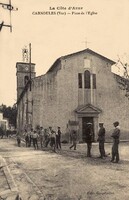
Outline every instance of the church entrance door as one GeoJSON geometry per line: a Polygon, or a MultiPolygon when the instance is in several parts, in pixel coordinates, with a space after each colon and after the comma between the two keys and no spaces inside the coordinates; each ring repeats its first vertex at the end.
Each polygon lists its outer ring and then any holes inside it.
{"type": "Polygon", "coordinates": [[[85,137],[87,126],[89,125],[86,123],[92,123],[93,133],[93,140],[94,138],[94,128],[93,117],[83,117],[82,120],[82,136],[83,142],[85,137]]]}

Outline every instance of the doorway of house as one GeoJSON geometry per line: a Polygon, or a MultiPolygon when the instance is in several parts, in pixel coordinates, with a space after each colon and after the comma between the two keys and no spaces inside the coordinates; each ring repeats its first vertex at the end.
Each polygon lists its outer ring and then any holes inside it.
{"type": "Polygon", "coordinates": [[[82,120],[82,140],[84,141],[85,136],[87,127],[88,127],[88,124],[86,123],[92,123],[93,135],[93,141],[94,139],[94,128],[93,117],[83,117],[82,120]]]}

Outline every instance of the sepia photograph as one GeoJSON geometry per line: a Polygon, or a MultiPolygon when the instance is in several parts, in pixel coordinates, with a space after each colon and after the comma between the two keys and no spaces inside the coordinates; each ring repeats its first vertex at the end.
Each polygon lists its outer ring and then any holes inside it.
{"type": "Polygon", "coordinates": [[[129,200],[129,194],[129,82],[129,0],[55,0],[0,0],[0,112],[0,200],[122,200],[129,200]]]}

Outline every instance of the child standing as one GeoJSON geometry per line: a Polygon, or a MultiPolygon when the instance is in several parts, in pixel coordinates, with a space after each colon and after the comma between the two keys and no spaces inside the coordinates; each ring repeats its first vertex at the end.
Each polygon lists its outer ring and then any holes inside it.
{"type": "Polygon", "coordinates": [[[19,148],[21,145],[21,137],[19,133],[17,135],[17,144],[19,148]]]}

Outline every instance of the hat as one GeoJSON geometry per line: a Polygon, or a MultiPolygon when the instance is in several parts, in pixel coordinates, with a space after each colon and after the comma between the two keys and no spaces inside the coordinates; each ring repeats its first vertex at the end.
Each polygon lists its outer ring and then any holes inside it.
{"type": "Polygon", "coordinates": [[[86,123],[89,125],[92,125],[92,123],[90,122],[86,123]]]}
{"type": "Polygon", "coordinates": [[[105,123],[100,122],[99,125],[103,125],[105,123]]]}
{"type": "Polygon", "coordinates": [[[119,122],[117,121],[113,123],[114,125],[118,126],[119,124],[119,122]]]}

